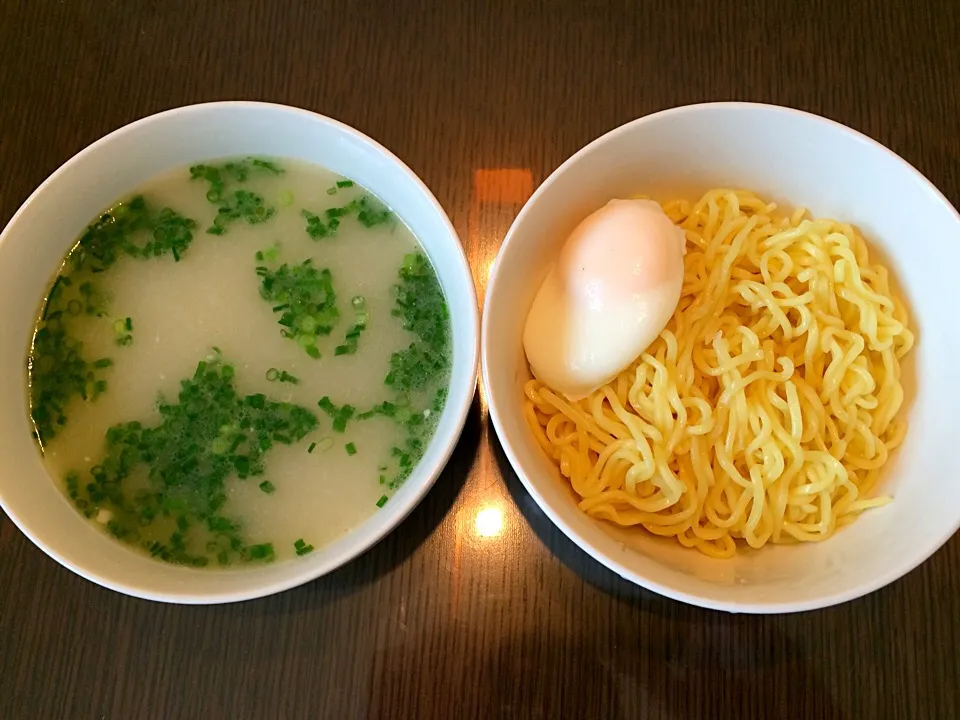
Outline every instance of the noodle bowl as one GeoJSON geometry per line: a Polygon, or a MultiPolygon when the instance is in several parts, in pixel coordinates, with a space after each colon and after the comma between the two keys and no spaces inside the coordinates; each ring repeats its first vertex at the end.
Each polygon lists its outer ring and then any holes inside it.
{"type": "Polygon", "coordinates": [[[505,479],[525,492],[518,500],[531,524],[547,520],[580,550],[614,574],[663,596],[702,607],[741,613],[801,612],[846,602],[888,585],[917,567],[960,530],[960,484],[957,471],[960,329],[956,317],[960,302],[960,214],[931,183],[896,154],[850,128],[797,110],[747,103],[709,103],[665,110],[624,124],[578,150],[543,181],[514,220],[493,263],[484,294],[482,357],[484,395],[502,452],[505,479]],[[671,217],[686,226],[686,281],[679,315],[666,326],[676,341],[676,356],[666,333],[604,388],[599,424],[588,400],[571,408],[583,418],[579,424],[548,401],[549,390],[532,384],[523,341],[526,320],[540,287],[578,223],[614,198],[626,198],[641,191],[660,201],[683,197],[690,202],[666,205],[671,217]],[[748,232],[738,257],[707,245],[730,216],[743,226],[755,215],[769,216],[768,238],[811,220],[804,233],[849,235],[849,251],[856,262],[864,293],[844,260],[842,282],[820,272],[820,264],[835,266],[845,246],[837,241],[834,257],[799,243],[780,248],[757,245],[748,232]],[[595,499],[636,524],[624,526],[580,505],[585,501],[560,464],[578,480],[628,495],[641,503],[595,499]],[[781,456],[787,473],[793,468],[789,380],[795,385],[804,463],[789,482],[774,483],[781,456]],[[736,193],[736,209],[720,196],[690,214],[708,188],[749,188],[782,204],[779,210],[746,193],[736,193]],[[766,306],[764,271],[800,298],[809,290],[816,300],[798,302],[771,288],[774,308],[766,306]],[[764,547],[755,551],[743,535],[754,511],[755,477],[761,489],[759,519],[748,535],[764,547]],[[907,318],[896,297],[906,300],[909,330],[919,338],[912,350],[891,322],[907,318]],[[776,518],[783,500],[783,520],[825,542],[799,542],[776,518]],[[736,552],[722,562],[680,543],[702,537],[708,553],[736,552]],[[842,219],[858,228],[816,229],[814,217],[842,219]],[[875,332],[870,321],[860,330],[860,307],[878,307],[875,332]],[[714,458],[718,447],[729,454],[734,478],[714,458]],[[833,302],[808,282],[821,276],[834,296],[833,302]],[[816,342],[802,321],[806,310],[816,321],[816,342]],[[738,382],[751,378],[743,393],[731,388],[721,408],[720,395],[738,382]],[[829,455],[848,473],[846,487],[831,470],[836,468],[829,455]],[[752,338],[735,327],[751,329],[760,347],[750,359],[752,338]],[[793,217],[794,204],[810,208],[814,215],[793,217]],[[590,474],[604,450],[610,452],[596,477],[590,474]],[[773,341],[773,361],[755,359],[773,341]],[[676,387],[676,394],[652,391],[653,383],[676,387]],[[881,507],[865,508],[888,493],[894,500],[881,507]],[[889,340],[893,353],[870,349],[874,338],[881,347],[889,340]],[[723,429],[744,428],[745,438],[733,432],[716,441],[723,429]],[[804,350],[809,339],[814,362],[807,368],[804,350]],[[757,410],[752,420],[740,421],[744,408],[757,410]],[[888,297],[893,307],[877,302],[869,293],[888,297]],[[649,445],[649,457],[629,447],[649,445]],[[783,343],[785,324],[794,338],[783,343]],[[619,416],[608,394],[624,409],[619,416]],[[817,392],[806,390],[818,378],[817,392]]]}
{"type": "Polygon", "coordinates": [[[824,540],[868,509],[891,500],[874,492],[881,470],[907,429],[898,416],[904,399],[899,362],[914,344],[904,305],[891,290],[888,270],[871,259],[866,242],[854,227],[830,219],[812,219],[801,209],[786,215],[751,192],[715,189],[694,203],[673,200],[662,207],[687,234],[682,296],[674,316],[659,338],[627,370],[580,402],[572,402],[535,379],[524,384],[526,420],[540,444],[581,499],[579,507],[592,517],[670,537],[711,557],[732,557],[740,540],[750,546],[824,540]]]}

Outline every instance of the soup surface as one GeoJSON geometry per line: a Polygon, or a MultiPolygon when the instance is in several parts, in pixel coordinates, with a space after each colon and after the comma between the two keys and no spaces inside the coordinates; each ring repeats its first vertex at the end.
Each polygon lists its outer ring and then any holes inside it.
{"type": "Polygon", "coordinates": [[[446,305],[434,271],[409,229],[368,191],[322,168],[285,160],[242,158],[179,169],[152,180],[91,224],[66,259],[41,310],[29,360],[31,417],[48,470],[79,510],[97,526],[160,559],[195,566],[227,566],[303,555],[352,529],[385,504],[419,460],[444,402],[450,362],[450,328],[446,305]]]}

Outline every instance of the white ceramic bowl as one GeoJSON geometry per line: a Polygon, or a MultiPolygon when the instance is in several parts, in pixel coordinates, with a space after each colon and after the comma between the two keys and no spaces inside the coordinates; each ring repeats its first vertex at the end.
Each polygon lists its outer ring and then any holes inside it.
{"type": "Polygon", "coordinates": [[[910,165],[868,137],[823,118],[784,108],[740,103],[721,103],[676,108],[633,121],[597,139],[565,162],[533,194],[511,227],[493,267],[486,294],[482,331],[483,376],[491,416],[508,458],[528,491],[551,520],[577,545],[619,575],[663,595],[700,606],[738,612],[769,613],[807,610],[843,602],[884,586],[911,570],[941,546],[960,526],[960,466],[957,453],[960,376],[955,367],[960,354],[960,281],[960,217],[942,195],[910,165]],[[746,187],[783,203],[855,223],[886,256],[908,299],[919,340],[904,373],[916,377],[906,441],[889,465],[881,487],[895,497],[893,504],[871,511],[824,543],[769,547],[728,560],[712,560],[669,541],[655,539],[638,530],[624,531],[580,513],[573,493],[534,441],[522,416],[522,383],[530,377],[521,344],[522,327],[536,292],[563,241],[578,221],[610,199],[643,192],[662,200],[673,195],[691,197],[714,186],[746,187]]]}
{"type": "Polygon", "coordinates": [[[0,504],[16,525],[47,554],[80,575],[102,585],[141,598],[182,603],[213,603],[243,600],[278,592],[318,577],[351,560],[387,534],[417,505],[439,475],[460,436],[476,387],[479,324],[477,302],[471,273],[457,234],[436,199],[415,174],[385,148],[355,130],[323,116],[290,107],[248,102],[224,102],[184,107],[145,118],[108,135],[76,155],[47,179],[19,209],[0,237],[0,504]],[[390,502],[353,531],[301,560],[240,571],[210,572],[163,564],[133,551],[93,528],[73,509],[45,472],[28,425],[25,360],[35,314],[52,275],[81,230],[100,212],[156,173],[202,160],[250,154],[292,158],[317,163],[353,179],[377,194],[409,225],[431,259],[447,297],[453,326],[453,366],[447,403],[435,433],[419,465],[390,502]]]}

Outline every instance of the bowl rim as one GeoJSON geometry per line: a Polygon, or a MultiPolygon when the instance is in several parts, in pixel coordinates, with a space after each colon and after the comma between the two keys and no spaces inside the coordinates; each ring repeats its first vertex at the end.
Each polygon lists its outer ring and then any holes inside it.
{"type": "Polygon", "coordinates": [[[510,439],[504,431],[500,406],[490,391],[489,362],[487,352],[490,340],[489,298],[496,291],[505,249],[512,240],[517,228],[533,206],[554,182],[582,157],[589,154],[597,147],[654,121],[711,110],[725,110],[737,112],[768,112],[774,115],[791,116],[824,125],[873,150],[883,152],[928,192],[932,200],[941,204],[960,229],[960,214],[934,184],[906,160],[876,140],[846,125],[822,116],[790,107],[763,103],[724,101],[691,104],[673,107],[642,116],[618,126],[595,138],[574,153],[553,170],[526,201],[507,232],[490,269],[481,323],[481,363],[482,383],[491,419],[502,447],[512,469],[539,508],[564,535],[589,556],[624,579],[670,599],[711,610],[750,614],[783,614],[822,609],[862,597],[890,584],[913,571],[944,545],[960,528],[960,512],[953,525],[907,560],[868,582],[818,598],[799,602],[779,601],[741,602],[717,600],[702,595],[684,592],[635,572],[613,557],[599,550],[586,540],[552,508],[521,467],[518,456],[510,439]]]}
{"type": "MultiPolygon", "coordinates": [[[[445,210],[421,178],[404,162],[384,146],[364,133],[340,121],[317,112],[279,103],[241,100],[225,100],[177,106],[139,118],[109,132],[83,148],[57,167],[21,204],[0,232],[0,242],[4,241],[30,205],[75,164],[97,152],[120,136],[177,117],[214,110],[243,111],[271,111],[302,116],[334,128],[371,148],[405,174],[422,193],[442,221],[449,239],[454,241],[459,261],[459,270],[468,280],[458,292],[466,293],[469,314],[458,319],[465,329],[464,356],[469,355],[466,377],[473,377],[459,397],[448,396],[446,408],[454,413],[455,423],[447,436],[434,435],[431,442],[442,442],[437,463],[430,468],[415,492],[409,494],[403,503],[392,503],[392,512],[365,534],[358,536],[321,564],[292,566],[291,572],[279,579],[240,590],[195,593],[188,588],[165,591],[144,591],[135,585],[102,577],[81,564],[70,561],[35,533],[0,496],[0,507],[13,524],[38,548],[66,569],[102,587],[137,598],[173,604],[206,605],[240,602],[277,594],[320,578],[361,556],[399,526],[425,497],[446,467],[461,437],[477,390],[480,349],[480,315],[475,282],[463,243],[445,210]]],[[[329,541],[331,546],[349,537],[356,529],[329,541]]]]}

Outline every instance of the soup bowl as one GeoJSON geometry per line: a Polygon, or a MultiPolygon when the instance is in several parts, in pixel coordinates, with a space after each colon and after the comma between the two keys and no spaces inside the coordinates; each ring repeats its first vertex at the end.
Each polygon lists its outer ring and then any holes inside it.
{"type": "Polygon", "coordinates": [[[720,103],[677,108],[635,120],[595,140],[562,164],[532,195],[512,225],[491,270],[482,321],[482,374],[492,420],[508,461],[540,509],[578,546],[617,574],[657,593],[699,606],[737,612],[772,613],[808,610],[846,601],[882,587],[910,571],[940,547],[960,527],[960,472],[957,468],[955,418],[960,402],[960,376],[953,367],[960,354],[960,327],[954,318],[960,303],[956,273],[960,263],[960,216],[932,184],[902,159],[869,138],[824,118],[785,108],[741,103],[720,103]],[[539,286],[568,234],[583,218],[613,198],[646,194],[662,201],[676,196],[693,199],[712,187],[748,188],[787,207],[805,206],[817,217],[829,216],[857,225],[891,270],[907,301],[918,342],[905,364],[907,438],[886,467],[878,489],[893,496],[893,503],[867,512],[823,542],[740,549],[732,559],[711,559],[672,540],[657,539],[640,528],[626,529],[589,517],[577,508],[578,497],[537,444],[523,417],[523,384],[531,377],[521,344],[525,319],[539,286]]]}
{"type": "Polygon", "coordinates": [[[479,312],[471,273],[457,234],[440,205],[420,179],[393,154],[363,134],[334,120],[296,108],[249,102],[222,102],[178,108],[139,120],[97,141],[64,164],[35,191],[13,217],[0,237],[0,484],[0,505],[12,521],[44,552],[74,572],[105,587],[142,598],[179,603],[211,603],[237,601],[278,592],[318,577],[358,556],[400,523],[431,488],[457,443],[476,389],[479,327],[479,312]],[[240,155],[260,155],[295,159],[317,164],[351,178],[380,197],[410,227],[434,266],[447,299],[452,325],[452,364],[447,401],[424,456],[403,485],[384,507],[342,537],[300,559],[241,570],[202,570],[163,563],[131,549],[96,529],[67,502],[44,468],[29,425],[25,361],[37,309],[60,262],[91,218],[150,178],[166,170],[211,159],[240,155]]]}

